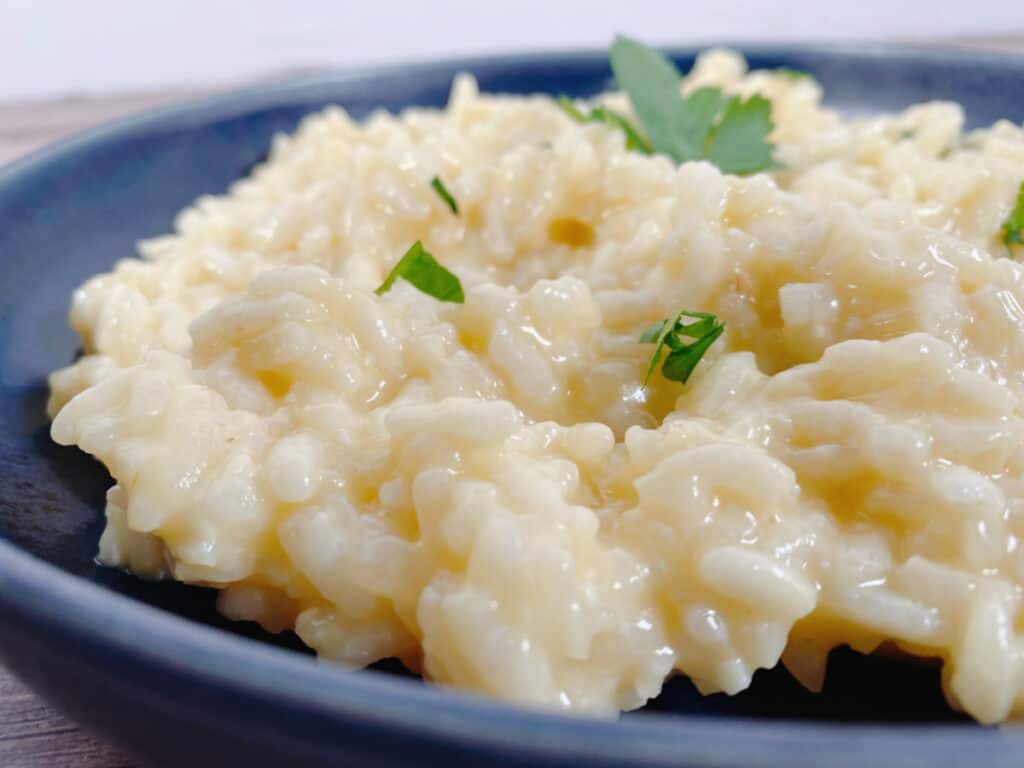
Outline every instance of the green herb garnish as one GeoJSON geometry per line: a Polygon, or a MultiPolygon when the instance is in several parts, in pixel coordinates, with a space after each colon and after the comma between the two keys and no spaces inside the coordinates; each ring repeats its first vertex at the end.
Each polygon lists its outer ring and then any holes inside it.
{"type": "Polygon", "coordinates": [[[771,117],[771,102],[757,94],[745,100],[724,94],[717,88],[702,88],[685,97],[680,92],[681,75],[673,63],[660,52],[628,38],[619,36],[611,48],[611,65],[618,85],[628,96],[639,121],[654,151],[669,156],[679,163],[708,159],[726,173],[745,174],[776,167],[772,155],[774,147],[767,139],[774,126],[771,117]]]}
{"type": "Polygon", "coordinates": [[[785,66],[775,68],[774,73],[785,78],[792,80],[813,79],[813,77],[809,72],[802,70],[785,66]]]}
{"type": "Polygon", "coordinates": [[[719,121],[712,127],[708,137],[707,158],[726,173],[747,174],[777,166],[772,157],[773,145],[764,141],[774,128],[771,116],[771,103],[763,97],[756,95],[744,100],[733,97],[726,105],[719,121]]]}
{"type": "Polygon", "coordinates": [[[431,186],[442,200],[446,203],[451,210],[453,214],[458,215],[458,206],[456,200],[447,189],[439,177],[435,176],[430,183],[431,186]]]}
{"type": "Polygon", "coordinates": [[[375,293],[381,295],[389,291],[399,277],[403,278],[421,291],[443,302],[464,303],[464,293],[459,279],[437,262],[431,254],[424,249],[420,241],[416,241],[401,258],[375,293]]]}
{"type": "Polygon", "coordinates": [[[662,365],[662,374],[666,379],[686,383],[698,363],[710,347],[723,333],[725,325],[719,322],[714,314],[699,312],[680,311],[675,317],[657,323],[643,333],[638,340],[642,343],[652,343],[656,346],[643,383],[645,387],[661,359],[664,348],[668,348],[669,352],[662,365]],[[683,317],[693,319],[695,322],[683,323],[683,317]],[[683,336],[693,340],[685,343],[683,336]]]}
{"type": "Polygon", "coordinates": [[[1018,194],[1015,206],[1002,226],[1003,243],[1010,249],[1012,254],[1012,246],[1017,245],[1024,245],[1024,183],[1022,181],[1018,194]]]}
{"type": "Polygon", "coordinates": [[[601,123],[621,130],[625,135],[627,148],[648,155],[653,151],[650,142],[623,116],[604,106],[599,106],[591,109],[589,113],[582,113],[568,96],[562,95],[557,99],[557,103],[568,115],[581,124],[588,123],[601,123]]]}

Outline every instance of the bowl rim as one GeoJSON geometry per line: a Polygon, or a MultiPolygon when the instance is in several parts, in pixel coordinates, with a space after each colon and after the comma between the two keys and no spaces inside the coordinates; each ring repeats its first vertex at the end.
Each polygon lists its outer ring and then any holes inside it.
{"type": "MultiPolygon", "coordinates": [[[[837,765],[858,765],[913,753],[912,765],[944,763],[953,755],[1002,759],[1024,754],[1024,728],[1009,726],[991,730],[970,724],[859,724],[656,714],[612,722],[532,710],[453,690],[425,686],[384,675],[365,674],[202,625],[75,576],[23,550],[0,536],[0,610],[71,640],[100,645],[149,666],[171,670],[245,696],[399,732],[408,736],[547,759],[606,761],[610,758],[632,764],[677,766],[682,759],[697,764],[757,766],[778,765],[779,753],[769,747],[784,745],[789,766],[818,766],[824,753],[837,765]]],[[[509,69],[531,65],[605,60],[604,49],[468,57],[319,72],[227,91],[156,108],[108,122],[42,148],[0,168],[0,193],[54,164],[171,121],[214,121],[280,105],[284,99],[412,71],[446,73],[483,66],[509,69]]],[[[1024,56],[1002,51],[878,44],[739,44],[732,47],[747,55],[788,59],[807,54],[852,63],[858,60],[914,61],[921,64],[958,62],[1024,71],[1024,56]]],[[[686,57],[708,48],[704,45],[665,47],[671,55],[686,57]]]]}

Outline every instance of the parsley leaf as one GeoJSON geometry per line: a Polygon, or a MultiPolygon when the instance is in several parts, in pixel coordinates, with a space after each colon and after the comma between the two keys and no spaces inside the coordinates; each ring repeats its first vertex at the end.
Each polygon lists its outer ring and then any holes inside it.
{"type": "Polygon", "coordinates": [[[439,177],[435,176],[430,183],[431,186],[442,200],[446,203],[451,210],[453,214],[458,215],[458,206],[456,201],[439,177]]]}
{"type": "Polygon", "coordinates": [[[702,89],[684,101],[679,90],[681,75],[673,63],[659,52],[636,41],[620,36],[615,40],[610,53],[611,66],[617,83],[628,95],[638,119],[656,151],[671,157],[679,163],[703,158],[703,141],[718,109],[718,99],[708,99],[712,89],[702,89]]]}
{"type": "Polygon", "coordinates": [[[1012,248],[1013,245],[1024,245],[1024,183],[1022,181],[1018,194],[1015,206],[1002,226],[1003,243],[1012,248]]]}
{"type": "Polygon", "coordinates": [[[380,296],[390,290],[400,276],[421,291],[443,302],[464,303],[464,293],[459,279],[437,262],[431,254],[424,249],[420,241],[416,241],[401,258],[375,293],[380,296]]]}
{"type": "Polygon", "coordinates": [[[707,158],[726,173],[745,174],[776,167],[772,157],[773,145],[764,141],[764,137],[768,135],[774,127],[771,117],[771,103],[762,96],[754,95],[744,101],[733,97],[725,108],[720,122],[712,128],[708,136],[707,158]]]}
{"type": "Polygon", "coordinates": [[[791,80],[812,79],[814,78],[809,72],[802,70],[785,66],[779,66],[774,71],[775,74],[791,80]]]}
{"type": "Polygon", "coordinates": [[[719,322],[714,314],[699,312],[681,311],[672,318],[657,323],[645,331],[639,338],[640,343],[654,343],[656,347],[643,382],[645,387],[662,357],[663,351],[667,347],[669,351],[662,365],[662,374],[666,379],[686,383],[700,360],[712,345],[724,332],[725,324],[719,322]],[[694,319],[696,322],[682,323],[683,317],[694,319]],[[687,343],[680,337],[687,337],[694,340],[687,343]]]}
{"type": "Polygon", "coordinates": [[[661,321],[645,331],[638,340],[642,343],[655,343],[655,350],[643,382],[645,387],[648,383],[650,378],[661,359],[663,347],[667,343],[669,335],[678,323],[682,316],[681,312],[669,320],[661,321]]]}
{"type": "Polygon", "coordinates": [[[745,100],[725,95],[717,88],[702,88],[685,97],[680,92],[681,75],[673,63],[660,52],[628,38],[618,36],[612,47],[610,57],[612,69],[619,87],[626,93],[654,151],[669,156],[679,163],[708,159],[726,173],[750,173],[773,167],[772,153],[774,146],[766,140],[773,127],[770,102],[759,95],[745,100]]]}
{"type": "Polygon", "coordinates": [[[651,154],[653,150],[649,141],[623,116],[604,106],[594,107],[587,115],[580,111],[568,96],[562,95],[557,99],[557,103],[568,115],[581,124],[588,123],[601,123],[621,130],[625,135],[627,148],[647,155],[651,154]]]}

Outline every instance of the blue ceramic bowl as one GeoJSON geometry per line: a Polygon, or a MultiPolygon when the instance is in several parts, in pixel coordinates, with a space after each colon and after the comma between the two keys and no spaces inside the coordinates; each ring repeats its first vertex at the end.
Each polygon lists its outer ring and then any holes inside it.
{"type": "MultiPolygon", "coordinates": [[[[82,280],[132,253],[136,240],[170,231],[174,214],[201,194],[219,193],[264,157],[273,134],[293,129],[303,115],[338,102],[359,118],[376,107],[441,106],[457,70],[475,72],[484,91],[590,94],[607,87],[610,74],[604,52],[492,58],[326,75],[240,92],[123,121],[59,144],[0,171],[0,655],[6,664],[77,719],[159,764],[181,766],[473,765],[532,766],[859,766],[1024,765],[1024,729],[984,729],[956,717],[942,702],[935,665],[912,665],[836,651],[823,695],[806,694],[782,669],[760,672],[748,693],[700,698],[685,680],[677,678],[649,708],[611,723],[542,714],[424,685],[387,664],[368,672],[318,665],[292,637],[270,638],[249,625],[230,625],[216,615],[210,590],[146,582],[94,565],[108,476],[90,457],[51,443],[44,411],[46,373],[72,360],[78,344],[65,319],[69,293],[82,280]]],[[[970,126],[1024,118],[1024,58],[934,50],[831,46],[747,48],[753,67],[789,66],[809,70],[824,84],[831,104],[849,112],[889,110],[940,97],[963,103],[970,126]]],[[[684,69],[692,63],[693,50],[674,52],[684,69]]]]}

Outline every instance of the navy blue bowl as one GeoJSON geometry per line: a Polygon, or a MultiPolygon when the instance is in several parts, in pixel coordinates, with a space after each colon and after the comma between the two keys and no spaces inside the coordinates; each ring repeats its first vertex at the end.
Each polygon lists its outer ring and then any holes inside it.
{"type": "MultiPolygon", "coordinates": [[[[807,694],[781,669],[759,672],[750,690],[736,697],[699,697],[686,679],[675,679],[649,708],[611,723],[543,714],[427,686],[386,663],[366,672],[318,664],[291,635],[272,637],[247,624],[230,624],[216,615],[210,590],[140,580],[94,564],[108,475],[86,455],[51,443],[44,411],[46,373],[71,361],[79,344],[65,321],[70,290],[84,279],[133,253],[136,240],[170,231],[174,214],[201,194],[219,193],[264,157],[273,134],[293,129],[305,114],[336,102],[360,118],[376,107],[442,106],[456,71],[473,71],[485,91],[590,94],[607,87],[610,74],[604,52],[491,58],[325,75],[239,92],[113,124],[43,151],[0,172],[0,659],[74,717],[158,764],[196,766],[459,765],[556,766],[859,766],[1020,765],[1024,762],[1024,729],[975,727],[943,704],[935,664],[911,664],[839,650],[833,653],[823,694],[807,694]]],[[[991,54],[856,46],[800,47],[745,48],[753,67],[787,66],[809,70],[824,84],[831,105],[849,112],[891,110],[933,98],[963,103],[971,126],[1024,118],[1024,59],[991,54]]],[[[675,51],[681,67],[691,66],[694,50],[675,51]]]]}

